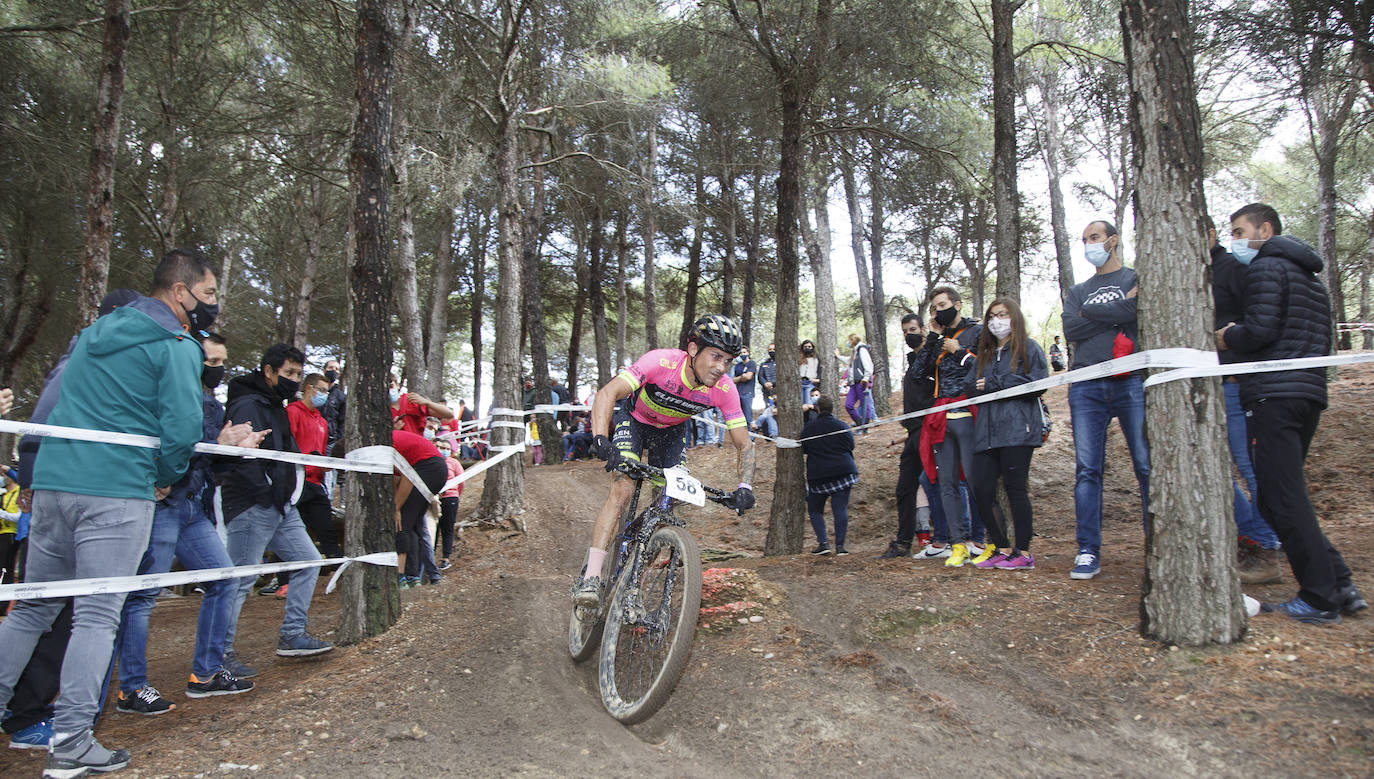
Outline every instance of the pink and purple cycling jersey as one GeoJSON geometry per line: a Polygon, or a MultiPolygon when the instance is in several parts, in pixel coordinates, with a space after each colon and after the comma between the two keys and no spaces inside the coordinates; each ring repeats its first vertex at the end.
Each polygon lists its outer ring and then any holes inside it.
{"type": "Polygon", "coordinates": [[[640,422],[659,428],[665,428],[680,424],[700,412],[712,407],[720,409],[727,429],[743,427],[746,423],[737,391],[728,371],[713,387],[695,387],[690,378],[687,352],[676,349],[660,349],[648,352],[632,365],[618,374],[635,389],[630,397],[631,415],[640,422]]]}

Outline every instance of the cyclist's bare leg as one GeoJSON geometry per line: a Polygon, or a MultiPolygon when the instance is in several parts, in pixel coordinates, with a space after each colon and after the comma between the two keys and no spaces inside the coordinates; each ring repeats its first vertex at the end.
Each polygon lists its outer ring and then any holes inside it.
{"type": "Polygon", "coordinates": [[[634,482],[622,474],[616,473],[606,500],[598,512],[595,520],[586,563],[586,575],[597,575],[601,567],[601,563],[616,531],[618,522],[633,494],[634,482]]]}

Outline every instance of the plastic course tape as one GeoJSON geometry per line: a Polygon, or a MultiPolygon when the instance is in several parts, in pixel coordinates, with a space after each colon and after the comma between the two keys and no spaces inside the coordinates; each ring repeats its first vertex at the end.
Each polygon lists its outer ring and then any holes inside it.
{"type": "Polygon", "coordinates": [[[352,562],[395,568],[399,556],[394,552],[384,552],[353,557],[276,563],[121,577],[93,578],[5,585],[0,586],[0,601],[69,597],[99,594],[129,592],[194,583],[246,578],[266,574],[339,564],[339,568],[331,578],[326,588],[326,594],[333,591],[341,574],[352,562]]]}

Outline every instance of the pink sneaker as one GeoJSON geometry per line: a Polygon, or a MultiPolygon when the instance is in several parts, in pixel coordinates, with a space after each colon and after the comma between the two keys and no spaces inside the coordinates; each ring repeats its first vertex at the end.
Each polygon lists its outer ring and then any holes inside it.
{"type": "Polygon", "coordinates": [[[1005,558],[995,565],[996,568],[1004,570],[1030,570],[1035,568],[1035,561],[1033,555],[1026,553],[1019,553],[1014,556],[1005,558]]]}
{"type": "Polygon", "coordinates": [[[1007,559],[1006,555],[1001,553],[997,553],[982,562],[974,563],[974,567],[982,569],[990,569],[996,567],[1000,563],[1007,559]]]}

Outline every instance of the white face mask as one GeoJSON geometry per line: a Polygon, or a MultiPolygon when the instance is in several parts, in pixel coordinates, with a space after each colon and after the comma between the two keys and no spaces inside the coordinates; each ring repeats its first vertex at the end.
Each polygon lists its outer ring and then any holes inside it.
{"type": "Polygon", "coordinates": [[[1109,256],[1104,243],[1086,243],[1084,246],[1085,259],[1090,263],[1096,267],[1101,267],[1108,261],[1109,256]]]}
{"type": "Polygon", "coordinates": [[[1011,320],[1008,318],[994,317],[989,319],[987,326],[990,332],[999,340],[1003,339],[1009,336],[1012,330],[1011,320]]]}

